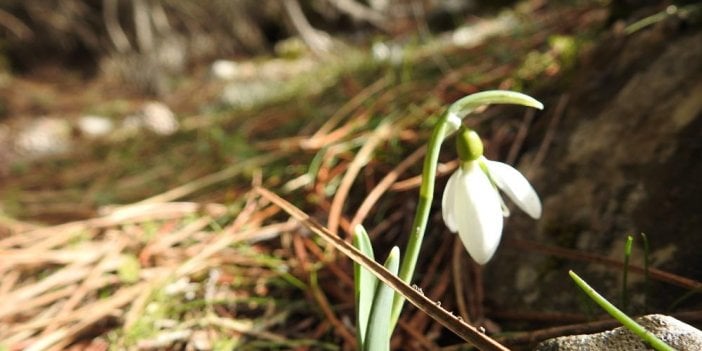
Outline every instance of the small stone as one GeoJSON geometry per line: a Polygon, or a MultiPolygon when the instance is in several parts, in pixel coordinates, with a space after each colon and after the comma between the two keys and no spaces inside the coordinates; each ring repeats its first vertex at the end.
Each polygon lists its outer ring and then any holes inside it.
{"type": "MultiPolygon", "coordinates": [[[[542,342],[536,347],[536,351],[558,351],[619,350],[623,351],[652,350],[640,338],[622,326],[609,331],[605,331],[598,334],[566,336],[550,339],[542,342]]],[[[645,316],[635,319],[643,327],[675,349],[681,351],[697,351],[702,350],[702,331],[695,328],[670,316],[655,314],[645,316]]]]}
{"type": "Polygon", "coordinates": [[[221,59],[223,60],[217,60],[212,63],[210,70],[213,77],[220,80],[233,80],[240,76],[241,70],[238,63],[234,61],[221,59]]]}
{"type": "Polygon", "coordinates": [[[49,117],[43,117],[35,120],[23,127],[17,132],[14,143],[15,148],[19,154],[26,158],[39,158],[58,155],[70,151],[71,147],[71,126],[65,119],[49,117]]]}
{"type": "Polygon", "coordinates": [[[396,44],[380,42],[377,42],[373,44],[371,49],[373,57],[376,61],[383,62],[391,63],[396,65],[402,63],[404,55],[404,51],[402,47],[396,44]]]}
{"type": "Polygon", "coordinates": [[[103,116],[89,115],[85,115],[80,117],[77,122],[76,126],[81,133],[83,135],[89,138],[97,138],[105,136],[114,130],[114,125],[112,121],[108,118],[103,116]]]}
{"type": "Polygon", "coordinates": [[[168,106],[160,102],[149,102],[143,106],[140,112],[140,118],[141,116],[143,126],[147,129],[159,135],[170,135],[176,132],[179,128],[179,124],[174,114],[168,106]]]}

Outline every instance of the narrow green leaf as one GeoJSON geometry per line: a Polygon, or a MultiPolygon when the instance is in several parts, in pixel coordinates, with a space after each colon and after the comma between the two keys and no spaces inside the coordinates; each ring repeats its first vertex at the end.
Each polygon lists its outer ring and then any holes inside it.
{"type": "MultiPolygon", "coordinates": [[[[364,351],[389,351],[390,347],[390,340],[392,331],[391,324],[391,318],[392,304],[394,296],[394,290],[386,284],[378,284],[373,302],[365,341],[363,347],[364,351]]],[[[394,275],[397,275],[399,269],[400,257],[399,247],[393,247],[384,264],[385,268],[394,275]]]]}
{"type": "MultiPolygon", "coordinates": [[[[355,247],[317,222],[304,212],[276,194],[262,187],[255,187],[255,191],[260,195],[278,206],[308,229],[319,236],[355,262],[360,264],[369,271],[380,281],[394,289],[397,296],[402,296],[399,305],[406,299],[419,309],[462,339],[479,349],[485,351],[510,351],[505,347],[482,332],[448,312],[435,302],[402,280],[400,276],[391,272],[386,268],[364,254],[355,247]]],[[[407,271],[410,277],[414,267],[407,271]]],[[[393,326],[398,318],[393,317],[393,326]]],[[[415,233],[424,232],[418,229],[415,233]]]]}
{"type": "MultiPolygon", "coordinates": [[[[378,279],[370,272],[355,261],[353,265],[354,269],[355,297],[356,307],[356,320],[358,347],[361,351],[363,348],[367,327],[378,279]]],[[[354,230],[353,244],[358,250],[371,259],[375,260],[371,241],[366,231],[362,225],[358,225],[354,230]]]]}
{"type": "Polygon", "coordinates": [[[625,244],[624,255],[624,265],[622,281],[622,309],[626,312],[628,309],[628,273],[630,258],[632,250],[633,242],[633,236],[628,236],[625,244]]]}
{"type": "Polygon", "coordinates": [[[496,104],[511,104],[527,106],[539,109],[543,109],[543,104],[537,100],[525,94],[512,91],[502,90],[490,90],[469,95],[454,102],[449,108],[449,113],[454,114],[460,118],[463,118],[477,108],[483,105],[496,104]]]}
{"type": "Polygon", "coordinates": [[[609,314],[614,318],[621,323],[628,329],[655,349],[659,351],[674,351],[676,350],[647,330],[608,301],[598,293],[575,273],[569,270],[569,274],[575,282],[588,296],[605,310],[609,314]]]}

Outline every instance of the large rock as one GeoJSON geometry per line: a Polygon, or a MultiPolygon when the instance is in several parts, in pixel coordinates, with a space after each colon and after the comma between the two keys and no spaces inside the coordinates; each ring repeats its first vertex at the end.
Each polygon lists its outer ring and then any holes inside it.
{"type": "MultiPolygon", "coordinates": [[[[615,329],[595,334],[567,336],[546,340],[537,346],[536,351],[597,351],[601,350],[620,351],[652,350],[644,341],[623,326],[615,329]]],[[[637,322],[654,335],[679,351],[697,351],[702,350],[702,332],[689,325],[669,316],[655,314],[637,318],[637,322]]]]}
{"type": "MultiPolygon", "coordinates": [[[[699,236],[702,231],[702,121],[702,32],[698,26],[684,27],[675,22],[658,24],[629,36],[614,35],[591,54],[589,60],[571,81],[570,98],[544,162],[530,170],[532,179],[544,202],[543,218],[535,224],[517,212],[506,224],[505,241],[494,259],[486,268],[488,304],[500,310],[526,310],[583,312],[581,294],[568,278],[567,271],[572,268],[607,297],[617,301],[621,293],[621,271],[613,267],[561,256],[554,256],[529,249],[515,238],[552,246],[564,247],[580,253],[602,255],[621,261],[626,235],[634,235],[638,238],[633,259],[635,264],[641,265],[642,254],[639,233],[647,233],[651,247],[650,260],[652,266],[696,280],[702,280],[702,257],[699,253],[699,236]]],[[[667,309],[688,290],[665,283],[653,282],[644,290],[642,275],[630,274],[631,312],[644,311],[644,295],[650,311],[667,309]]],[[[534,150],[538,147],[552,114],[553,109],[532,127],[534,150]]],[[[699,294],[682,301],[678,308],[702,305],[699,294]]],[[[552,109],[556,101],[546,102],[552,109]]],[[[522,165],[529,166],[528,155],[522,165]]]]}

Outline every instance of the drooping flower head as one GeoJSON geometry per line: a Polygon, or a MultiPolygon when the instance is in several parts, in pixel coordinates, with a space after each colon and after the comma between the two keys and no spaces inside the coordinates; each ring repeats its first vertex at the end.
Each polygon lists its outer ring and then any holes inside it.
{"type": "Polygon", "coordinates": [[[535,191],[526,178],[516,169],[504,163],[488,160],[483,155],[483,144],[476,131],[461,127],[457,136],[457,151],[462,164],[451,176],[445,188],[442,200],[442,213],[445,224],[453,233],[458,232],[459,236],[470,255],[480,265],[488,262],[498,247],[503,227],[503,217],[509,216],[509,212],[498,191],[499,187],[516,205],[534,219],[541,217],[541,203],[535,191]]]}

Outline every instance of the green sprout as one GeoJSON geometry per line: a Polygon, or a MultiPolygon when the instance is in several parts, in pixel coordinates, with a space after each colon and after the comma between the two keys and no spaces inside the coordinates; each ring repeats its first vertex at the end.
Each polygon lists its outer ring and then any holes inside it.
{"type": "Polygon", "coordinates": [[[588,296],[605,310],[609,314],[636,335],[655,349],[659,351],[674,351],[676,350],[650,332],[612,304],[596,291],[574,272],[569,270],[569,274],[575,282],[588,296]]]}
{"type": "Polygon", "coordinates": [[[624,266],[622,280],[622,294],[621,298],[622,308],[627,311],[628,301],[628,289],[627,287],[629,264],[633,243],[633,237],[628,235],[625,245],[624,266]]]}

